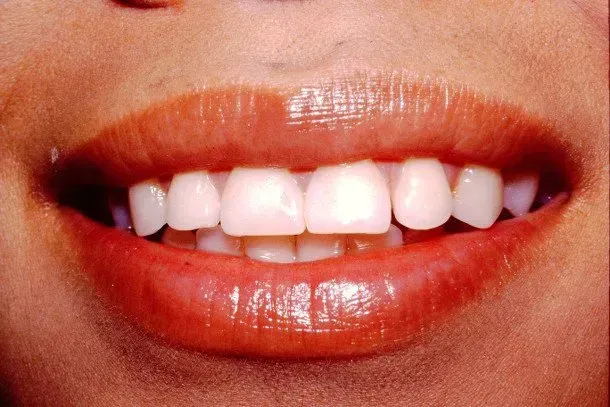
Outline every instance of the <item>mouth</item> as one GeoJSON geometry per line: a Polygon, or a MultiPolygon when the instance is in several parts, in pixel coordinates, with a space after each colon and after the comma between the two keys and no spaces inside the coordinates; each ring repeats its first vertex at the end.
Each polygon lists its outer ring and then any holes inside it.
{"type": "Polygon", "coordinates": [[[550,124],[516,106],[484,97],[466,87],[437,82],[419,82],[393,75],[367,75],[294,88],[236,87],[201,90],[160,103],[113,123],[92,141],[67,154],[55,168],[62,225],[87,273],[106,302],[154,337],[176,346],[222,354],[294,358],[355,356],[390,350],[407,344],[415,335],[469,303],[498,292],[501,285],[530,266],[547,231],[559,223],[572,186],[579,182],[580,172],[578,157],[559,143],[550,124]]]}

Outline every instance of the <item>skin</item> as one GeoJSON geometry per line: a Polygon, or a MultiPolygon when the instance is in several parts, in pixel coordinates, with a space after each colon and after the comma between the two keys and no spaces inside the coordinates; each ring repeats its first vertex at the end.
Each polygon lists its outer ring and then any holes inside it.
{"type": "Polygon", "coordinates": [[[30,0],[0,3],[0,263],[0,383],[6,400],[18,405],[580,405],[608,405],[608,12],[604,1],[471,2],[439,1],[404,1],[287,2],[189,0],[179,7],[133,8],[106,1],[30,0]],[[92,139],[104,126],[149,103],[205,85],[231,83],[286,85],[363,69],[405,69],[420,77],[441,77],[516,104],[555,123],[559,132],[588,151],[583,180],[575,186],[561,225],[551,231],[530,263],[504,290],[462,310],[415,339],[408,347],[388,354],[351,360],[295,362],[217,357],[166,347],[119,319],[101,303],[53,227],[52,203],[40,197],[41,168],[64,150],[92,139]]]}

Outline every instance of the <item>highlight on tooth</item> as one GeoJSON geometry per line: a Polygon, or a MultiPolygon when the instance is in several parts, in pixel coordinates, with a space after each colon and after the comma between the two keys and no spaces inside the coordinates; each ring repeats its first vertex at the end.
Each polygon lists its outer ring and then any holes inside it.
{"type": "Polygon", "coordinates": [[[315,170],[307,188],[304,207],[304,217],[308,232],[318,234],[345,233],[369,233],[373,234],[384,233],[389,229],[391,218],[391,208],[390,197],[387,182],[379,169],[371,159],[354,163],[321,167],[315,170]]]}
{"type": "Polygon", "coordinates": [[[280,263],[309,262],[415,244],[450,234],[457,220],[462,225],[458,229],[484,229],[494,226],[503,210],[514,217],[526,216],[536,201],[540,183],[540,172],[531,169],[505,171],[474,164],[459,166],[432,158],[411,157],[399,162],[377,162],[370,160],[321,167],[306,172],[279,168],[237,168],[224,172],[194,171],[175,174],[169,183],[150,179],[131,185],[127,192],[127,203],[109,199],[108,207],[117,228],[134,231],[139,236],[158,236],[161,243],[178,248],[231,256],[245,256],[257,261],[280,263]]]}

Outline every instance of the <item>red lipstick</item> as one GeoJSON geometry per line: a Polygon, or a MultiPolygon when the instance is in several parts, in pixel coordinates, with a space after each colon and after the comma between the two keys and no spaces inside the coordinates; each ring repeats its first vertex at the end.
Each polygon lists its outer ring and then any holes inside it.
{"type": "MultiPolygon", "coordinates": [[[[501,222],[487,230],[444,236],[398,248],[307,263],[275,264],[168,247],[99,224],[66,207],[61,209],[66,232],[72,238],[84,270],[92,276],[97,289],[110,304],[147,331],[170,344],[207,352],[275,357],[326,357],[360,355],[395,348],[451,311],[499,287],[501,283],[524,268],[546,233],[559,221],[564,197],[522,218],[501,222]]],[[[153,176],[159,177],[193,169],[225,170],[237,166],[280,166],[298,170],[362,159],[400,160],[410,156],[433,156],[452,163],[477,163],[504,169],[535,157],[560,168],[571,166],[572,175],[580,172],[574,156],[569,159],[553,136],[552,126],[517,107],[486,98],[465,87],[433,82],[414,82],[397,75],[369,75],[285,89],[237,87],[204,90],[178,97],[130,115],[106,129],[92,141],[67,155],[58,173],[61,178],[122,186],[153,176]]]]}

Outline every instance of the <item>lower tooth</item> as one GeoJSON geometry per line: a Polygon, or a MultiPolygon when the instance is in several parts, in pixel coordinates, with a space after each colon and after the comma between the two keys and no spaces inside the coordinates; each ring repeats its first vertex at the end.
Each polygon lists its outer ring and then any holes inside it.
{"type": "Polygon", "coordinates": [[[357,252],[401,246],[403,245],[403,240],[402,231],[395,225],[391,224],[389,229],[386,233],[374,235],[362,234],[349,235],[347,238],[347,252],[357,252]]]}
{"type": "Polygon", "coordinates": [[[243,238],[246,256],[252,259],[268,262],[281,263],[292,263],[296,261],[295,239],[294,236],[250,236],[243,238]]]}
{"type": "Polygon", "coordinates": [[[209,252],[226,254],[230,255],[239,256],[243,255],[242,241],[241,238],[230,236],[224,233],[220,225],[212,228],[203,228],[196,231],[196,246],[197,250],[209,252]]]}
{"type": "Polygon", "coordinates": [[[297,236],[296,243],[297,261],[302,262],[306,262],[341,256],[345,253],[346,247],[345,235],[320,235],[306,232],[297,236]]]}
{"type": "Polygon", "coordinates": [[[173,229],[169,227],[164,231],[161,241],[166,244],[172,246],[180,248],[189,249],[195,249],[195,234],[191,231],[182,231],[173,229]]]}

